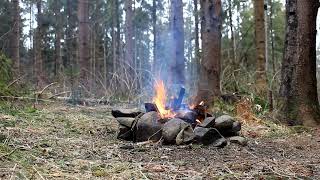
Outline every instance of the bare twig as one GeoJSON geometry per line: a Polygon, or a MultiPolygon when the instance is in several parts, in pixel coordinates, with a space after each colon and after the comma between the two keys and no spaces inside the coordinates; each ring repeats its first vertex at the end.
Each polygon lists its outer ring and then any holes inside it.
{"type": "Polygon", "coordinates": [[[45,179],[35,167],[33,165],[33,168],[42,180],[46,180],[45,179]]]}
{"type": "Polygon", "coordinates": [[[64,91],[66,92],[61,92],[53,95],[48,98],[49,99],[51,99],[58,96],[65,94],[71,93],[71,91],[64,91]]]}
{"type": "Polygon", "coordinates": [[[10,87],[19,81],[27,75],[22,75],[24,76],[21,76],[16,79],[10,83],[7,87],[8,89],[10,87]]]}
{"type": "Polygon", "coordinates": [[[49,84],[42,89],[39,93],[37,93],[39,97],[41,94],[43,94],[44,91],[51,86],[55,85],[56,84],[58,83],[56,82],[49,84]]]}
{"type": "Polygon", "coordinates": [[[33,98],[29,97],[22,97],[8,96],[0,96],[1,99],[8,99],[23,100],[37,100],[45,102],[53,102],[53,101],[42,99],[33,98]]]}

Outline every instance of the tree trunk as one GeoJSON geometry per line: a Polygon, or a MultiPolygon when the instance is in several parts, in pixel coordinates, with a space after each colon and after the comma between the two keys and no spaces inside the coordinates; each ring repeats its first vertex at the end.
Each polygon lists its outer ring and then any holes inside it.
{"type": "Polygon", "coordinates": [[[61,24],[62,22],[60,10],[61,10],[61,6],[60,1],[56,0],[54,6],[54,11],[56,19],[55,29],[56,27],[55,34],[55,74],[58,78],[60,73],[61,75],[63,67],[62,60],[61,46],[62,30],[61,24]]]}
{"type": "Polygon", "coordinates": [[[117,40],[116,36],[117,26],[117,19],[118,17],[116,16],[118,9],[116,5],[116,1],[118,0],[113,0],[112,3],[112,30],[111,31],[112,35],[112,58],[113,72],[114,74],[117,70],[117,66],[116,65],[118,56],[117,53],[117,40]]]}
{"type": "Polygon", "coordinates": [[[90,76],[88,72],[90,68],[90,50],[89,23],[89,1],[87,0],[79,0],[78,9],[79,32],[79,56],[80,76],[80,83],[83,85],[89,82],[89,80],[90,76]]]}
{"type": "Polygon", "coordinates": [[[157,41],[157,33],[156,29],[157,19],[156,15],[157,11],[156,0],[153,0],[152,15],[153,31],[153,64],[152,73],[153,71],[156,75],[158,74],[157,71],[157,57],[156,53],[157,41]]]}
{"type": "Polygon", "coordinates": [[[287,25],[286,30],[285,53],[282,66],[282,70],[280,94],[280,117],[282,121],[290,125],[295,125],[302,124],[308,126],[314,126],[320,122],[320,116],[319,103],[317,94],[316,77],[316,20],[319,3],[317,0],[304,1],[294,0],[288,0],[286,6],[287,25]]]}
{"type": "MultiPolygon", "coordinates": [[[[271,49],[271,65],[269,73],[273,76],[275,73],[276,72],[275,67],[275,55],[274,50],[275,52],[274,39],[274,35],[273,18],[274,11],[273,8],[273,0],[269,0],[270,7],[269,24],[270,22],[269,34],[270,32],[271,49]]],[[[269,111],[272,112],[274,108],[274,99],[273,101],[274,87],[273,82],[271,82],[270,87],[271,87],[269,91],[269,111]]]]}
{"type": "Polygon", "coordinates": [[[212,105],[215,98],[221,95],[220,86],[220,77],[221,65],[220,61],[221,57],[221,39],[222,17],[222,13],[221,0],[201,0],[201,14],[202,20],[201,24],[202,42],[202,59],[200,67],[200,78],[198,86],[197,103],[201,101],[205,101],[208,105],[212,105]]]}
{"type": "MultiPolygon", "coordinates": [[[[125,3],[125,10],[126,14],[125,23],[125,44],[126,42],[125,49],[125,66],[127,67],[129,64],[129,72],[133,70],[132,68],[134,67],[134,46],[133,37],[134,33],[133,24],[133,4],[132,0],[126,0],[125,3]]],[[[131,72],[130,75],[132,75],[131,72]]]]}
{"type": "Polygon", "coordinates": [[[192,76],[194,79],[196,84],[197,80],[198,82],[198,77],[200,72],[199,67],[200,69],[200,53],[199,36],[199,17],[198,4],[198,0],[194,0],[194,12],[195,30],[195,49],[195,58],[193,64],[193,72],[192,76]]]}
{"type": "Polygon", "coordinates": [[[171,14],[170,18],[172,38],[172,59],[170,65],[170,73],[171,71],[170,79],[171,77],[170,82],[174,84],[184,84],[185,82],[185,68],[184,47],[184,28],[183,9],[183,5],[182,0],[171,0],[171,14]]]}
{"type": "Polygon", "coordinates": [[[233,19],[233,15],[232,8],[233,10],[233,5],[231,1],[232,0],[228,0],[228,4],[229,6],[228,10],[229,16],[229,22],[231,37],[231,41],[232,53],[232,57],[231,62],[232,70],[235,70],[236,62],[236,44],[234,34],[235,34],[234,32],[233,19]]]}
{"type": "Polygon", "coordinates": [[[255,31],[256,51],[256,61],[257,59],[256,66],[256,90],[257,94],[261,96],[266,97],[267,93],[267,80],[265,67],[266,63],[266,42],[265,29],[264,16],[265,18],[264,9],[264,0],[254,0],[254,4],[255,24],[255,31]]]}
{"type": "Polygon", "coordinates": [[[10,44],[10,58],[12,59],[13,63],[13,71],[16,76],[19,76],[20,72],[20,53],[19,49],[20,45],[20,13],[19,0],[12,0],[12,4],[13,8],[12,13],[12,18],[13,22],[12,29],[10,44]]]}
{"type": "Polygon", "coordinates": [[[42,80],[43,72],[43,65],[44,67],[42,54],[43,46],[43,38],[42,21],[43,17],[42,16],[42,4],[41,0],[37,0],[36,4],[37,8],[37,25],[35,37],[35,50],[34,73],[36,77],[37,81],[37,86],[40,86],[40,88],[43,84],[43,78],[42,80]]]}

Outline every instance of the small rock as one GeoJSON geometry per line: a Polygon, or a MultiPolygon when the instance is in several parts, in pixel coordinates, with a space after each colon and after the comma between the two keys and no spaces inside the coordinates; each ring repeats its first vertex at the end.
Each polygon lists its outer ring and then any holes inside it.
{"type": "Polygon", "coordinates": [[[210,128],[214,127],[215,121],[215,117],[209,117],[205,119],[204,120],[201,124],[198,125],[205,128],[210,128]]]}
{"type": "Polygon", "coordinates": [[[133,124],[133,123],[135,120],[135,118],[126,118],[122,117],[120,118],[116,118],[116,119],[120,125],[121,125],[131,128],[133,124]]]}
{"type": "Polygon", "coordinates": [[[176,143],[177,145],[188,144],[192,142],[194,140],[195,136],[195,135],[191,126],[190,125],[180,131],[176,138],[176,143]]]}
{"type": "Polygon", "coordinates": [[[162,135],[164,139],[164,142],[167,143],[171,144],[176,143],[176,138],[180,131],[185,128],[191,125],[182,120],[178,118],[174,118],[165,123],[163,127],[162,135]]]}
{"type": "Polygon", "coordinates": [[[239,136],[233,136],[235,137],[230,137],[229,140],[232,144],[233,143],[238,144],[242,146],[246,146],[248,142],[246,138],[239,136]]]}
{"type": "Polygon", "coordinates": [[[241,129],[241,123],[237,121],[236,120],[233,124],[232,129],[233,132],[239,132],[241,129]]]}
{"type": "Polygon", "coordinates": [[[214,148],[215,147],[222,148],[226,146],[227,144],[227,140],[225,138],[221,138],[217,140],[213,143],[214,148]]]}
{"type": "Polygon", "coordinates": [[[217,140],[221,138],[221,136],[217,130],[215,129],[199,127],[197,127],[194,129],[195,139],[196,141],[205,145],[207,145],[211,144],[217,140]]]}
{"type": "Polygon", "coordinates": [[[153,111],[154,112],[149,112],[143,115],[137,122],[135,129],[135,140],[138,142],[149,141],[147,140],[157,141],[161,139],[162,135],[162,129],[163,125],[160,122],[161,117],[160,116],[158,113],[153,111]]]}
{"type": "Polygon", "coordinates": [[[233,125],[234,121],[235,122],[234,118],[228,115],[223,115],[221,116],[217,118],[216,117],[214,128],[218,129],[220,131],[218,132],[223,132],[225,130],[232,129],[233,125]]]}
{"type": "Polygon", "coordinates": [[[131,128],[121,125],[119,125],[119,132],[117,138],[120,139],[126,140],[128,141],[132,141],[133,139],[133,130],[132,132],[131,128]]]}
{"type": "Polygon", "coordinates": [[[237,121],[235,121],[235,123],[234,121],[231,129],[225,129],[221,131],[221,134],[225,137],[239,136],[239,132],[241,129],[241,123],[237,121]]]}
{"type": "Polygon", "coordinates": [[[117,110],[112,110],[111,114],[116,118],[123,117],[135,118],[136,117],[143,112],[136,110],[138,109],[119,109],[117,110]]]}

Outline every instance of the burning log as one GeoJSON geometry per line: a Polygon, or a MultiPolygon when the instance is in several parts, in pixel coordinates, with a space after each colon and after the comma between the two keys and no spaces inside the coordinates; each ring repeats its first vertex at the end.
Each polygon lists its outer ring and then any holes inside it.
{"type": "Polygon", "coordinates": [[[174,99],[172,107],[171,107],[173,111],[176,111],[180,109],[184,95],[185,95],[185,88],[181,87],[181,88],[178,96],[179,97],[174,99]]]}
{"type": "Polygon", "coordinates": [[[195,126],[196,125],[197,113],[193,111],[187,110],[180,110],[180,112],[179,110],[175,116],[175,118],[179,118],[192,125],[193,126],[195,126]]]}
{"type": "Polygon", "coordinates": [[[193,111],[197,114],[197,118],[195,118],[201,121],[202,121],[206,118],[208,117],[212,117],[212,115],[208,113],[207,114],[207,110],[206,105],[205,107],[203,103],[201,103],[197,105],[193,108],[193,111]]]}
{"type": "Polygon", "coordinates": [[[146,112],[150,112],[154,111],[159,113],[159,111],[156,104],[152,103],[145,103],[145,108],[146,112]]]}

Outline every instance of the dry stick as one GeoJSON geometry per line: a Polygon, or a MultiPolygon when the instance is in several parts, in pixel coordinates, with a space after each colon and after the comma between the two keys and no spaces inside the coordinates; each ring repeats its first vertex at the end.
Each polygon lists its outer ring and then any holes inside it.
{"type": "Polygon", "coordinates": [[[223,166],[228,170],[226,171],[230,171],[228,172],[237,179],[239,179],[230,168],[226,165],[223,166]]]}
{"type": "Polygon", "coordinates": [[[39,97],[45,90],[51,86],[55,85],[56,83],[57,85],[57,82],[53,82],[55,83],[52,83],[44,87],[38,94],[39,97]]]}
{"type": "Polygon", "coordinates": [[[46,180],[45,179],[33,165],[33,168],[40,177],[42,180],[46,180]]]}
{"type": "Polygon", "coordinates": [[[13,85],[26,76],[27,75],[22,75],[24,76],[21,76],[16,79],[10,83],[7,87],[8,88],[12,86],[13,85]]]}
{"type": "Polygon", "coordinates": [[[53,102],[53,101],[42,99],[34,98],[26,97],[22,97],[8,96],[0,96],[0,98],[5,99],[9,99],[24,100],[37,100],[45,102],[53,102]]]}
{"type": "Polygon", "coordinates": [[[17,162],[12,169],[12,173],[10,177],[10,180],[13,178],[15,170],[16,170],[17,164],[17,162]]]}
{"type": "Polygon", "coordinates": [[[49,99],[51,99],[60,95],[67,94],[67,93],[71,93],[71,91],[66,91],[64,92],[58,93],[53,95],[48,98],[49,99]]]}

